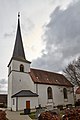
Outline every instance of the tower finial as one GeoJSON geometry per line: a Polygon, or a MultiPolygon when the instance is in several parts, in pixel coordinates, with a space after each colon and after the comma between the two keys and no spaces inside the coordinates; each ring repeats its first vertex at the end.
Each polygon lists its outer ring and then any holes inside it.
{"type": "Polygon", "coordinates": [[[20,18],[20,12],[18,12],[18,18],[20,18]]]}

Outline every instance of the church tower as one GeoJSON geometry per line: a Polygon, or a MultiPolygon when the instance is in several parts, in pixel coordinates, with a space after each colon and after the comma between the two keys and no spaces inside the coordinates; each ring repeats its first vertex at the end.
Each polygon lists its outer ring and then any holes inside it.
{"type": "Polygon", "coordinates": [[[28,83],[29,75],[28,73],[30,72],[30,63],[32,63],[27,60],[26,59],[23,45],[21,33],[20,24],[20,16],[18,13],[18,21],[17,30],[15,43],[13,53],[10,61],[8,65],[8,108],[12,108],[12,98],[11,100],[12,95],[13,95],[20,91],[21,90],[29,89],[29,85],[26,83],[28,83]]]}

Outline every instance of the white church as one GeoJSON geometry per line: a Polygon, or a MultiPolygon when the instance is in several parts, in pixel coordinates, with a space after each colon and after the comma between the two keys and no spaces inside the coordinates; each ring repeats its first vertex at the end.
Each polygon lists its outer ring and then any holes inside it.
{"type": "Polygon", "coordinates": [[[10,61],[8,65],[8,108],[14,111],[24,110],[24,109],[28,108],[32,109],[40,105],[43,107],[49,106],[50,105],[53,107],[59,105],[61,105],[74,104],[74,100],[73,85],[61,74],[48,71],[46,71],[38,69],[30,68],[30,66],[31,62],[27,60],[26,59],[23,45],[21,33],[20,26],[20,17],[18,14],[18,21],[16,37],[13,53],[10,61]]]}

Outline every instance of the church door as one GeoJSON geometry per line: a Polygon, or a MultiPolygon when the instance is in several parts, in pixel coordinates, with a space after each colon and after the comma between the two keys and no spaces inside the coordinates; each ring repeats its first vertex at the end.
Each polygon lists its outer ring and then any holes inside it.
{"type": "Polygon", "coordinates": [[[30,109],[30,101],[26,101],[26,109],[30,109]]]}

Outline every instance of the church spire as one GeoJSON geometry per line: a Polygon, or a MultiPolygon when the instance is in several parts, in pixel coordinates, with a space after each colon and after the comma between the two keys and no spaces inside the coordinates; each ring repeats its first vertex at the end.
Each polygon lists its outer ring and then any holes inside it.
{"type": "Polygon", "coordinates": [[[22,39],[20,25],[20,13],[18,13],[18,22],[17,31],[15,44],[13,54],[12,58],[13,57],[14,58],[25,59],[26,60],[25,56],[25,52],[24,51],[22,39]]]}
{"type": "Polygon", "coordinates": [[[8,68],[12,60],[16,60],[25,62],[30,63],[32,63],[30,61],[26,60],[24,49],[22,39],[20,25],[20,13],[18,13],[18,21],[17,30],[15,43],[12,57],[8,65],[8,68]]]}

